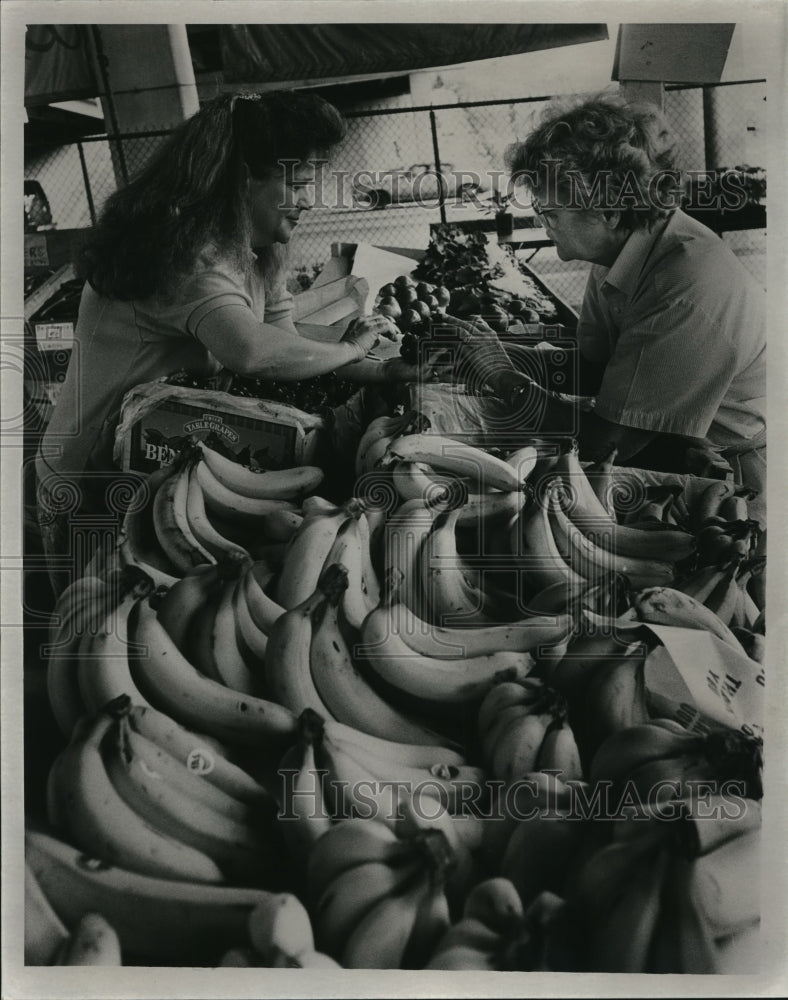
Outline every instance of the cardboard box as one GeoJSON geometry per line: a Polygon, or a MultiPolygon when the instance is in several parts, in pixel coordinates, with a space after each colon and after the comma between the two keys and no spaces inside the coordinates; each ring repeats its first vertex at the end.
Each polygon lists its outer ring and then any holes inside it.
{"type": "Polygon", "coordinates": [[[202,440],[210,439],[230,456],[241,456],[247,463],[262,468],[278,469],[308,464],[319,464],[326,453],[327,431],[321,418],[284,404],[233,396],[225,392],[191,389],[154,382],[133,388],[125,397],[115,440],[115,460],[126,470],[149,473],[171,462],[184,442],[190,437],[202,440]]]}

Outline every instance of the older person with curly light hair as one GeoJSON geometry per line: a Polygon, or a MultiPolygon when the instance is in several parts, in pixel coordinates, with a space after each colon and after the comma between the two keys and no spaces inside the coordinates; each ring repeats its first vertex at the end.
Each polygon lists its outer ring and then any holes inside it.
{"type": "Polygon", "coordinates": [[[618,95],[603,95],[564,107],[549,106],[540,125],[523,143],[510,147],[506,157],[514,178],[530,190],[533,206],[560,259],[592,262],[577,329],[578,391],[595,399],[593,410],[579,414],[527,375],[514,371],[493,333],[479,322],[466,330],[465,371],[484,368],[486,384],[530,419],[532,430],[574,433],[578,419],[581,456],[594,460],[616,447],[620,462],[684,472],[687,446],[701,441],[732,467],[736,480],[762,493],[765,485],[765,295],[724,242],[708,228],[679,209],[681,175],[676,166],[676,141],[662,114],[653,105],[630,103],[618,95]]]}

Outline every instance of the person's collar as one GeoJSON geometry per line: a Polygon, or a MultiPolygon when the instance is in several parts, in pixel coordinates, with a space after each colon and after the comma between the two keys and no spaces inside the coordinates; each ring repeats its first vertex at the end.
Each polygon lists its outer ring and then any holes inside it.
{"type": "Polygon", "coordinates": [[[650,230],[646,228],[639,228],[632,231],[604,279],[605,284],[628,296],[634,293],[643,267],[654,245],[664,231],[670,220],[670,215],[665,219],[657,220],[650,230]]]}

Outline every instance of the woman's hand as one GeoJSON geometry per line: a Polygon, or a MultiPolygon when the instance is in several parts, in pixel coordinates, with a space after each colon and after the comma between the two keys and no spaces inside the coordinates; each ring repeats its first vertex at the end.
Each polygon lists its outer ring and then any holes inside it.
{"type": "Polygon", "coordinates": [[[341,342],[354,344],[358,347],[360,359],[368,354],[379,342],[382,336],[393,341],[397,335],[397,328],[389,318],[381,315],[362,316],[351,323],[341,338],[341,342]]]}
{"type": "Polygon", "coordinates": [[[461,320],[448,315],[445,320],[458,331],[461,345],[457,352],[454,376],[455,381],[464,383],[471,388],[480,388],[488,384],[495,388],[496,377],[503,372],[510,373],[516,370],[509,356],[494,331],[480,318],[475,318],[470,321],[461,320]]]}

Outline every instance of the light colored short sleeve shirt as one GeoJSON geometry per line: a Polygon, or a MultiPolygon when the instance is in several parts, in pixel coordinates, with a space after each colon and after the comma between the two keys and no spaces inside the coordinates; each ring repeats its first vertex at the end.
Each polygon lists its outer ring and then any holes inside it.
{"type": "Polygon", "coordinates": [[[707,438],[725,448],[750,440],[765,428],[766,335],[765,330],[765,294],[723,241],[704,226],[678,210],[651,231],[634,231],[611,268],[595,265],[590,272],[578,326],[579,349],[585,358],[606,365],[595,408],[598,415],[621,425],[658,432],[707,438]]]}
{"type": "Polygon", "coordinates": [[[102,297],[86,284],[83,290],[74,338],[75,342],[65,381],[39,450],[49,468],[63,474],[79,475],[88,467],[109,468],[114,430],[125,393],[134,386],[185,370],[200,378],[216,374],[220,366],[197,337],[199,325],[209,313],[228,304],[241,305],[251,310],[257,320],[275,324],[291,314],[292,296],[286,290],[283,275],[266,290],[263,276],[255,261],[247,274],[207,258],[166,297],[126,302],[102,297]]]}

